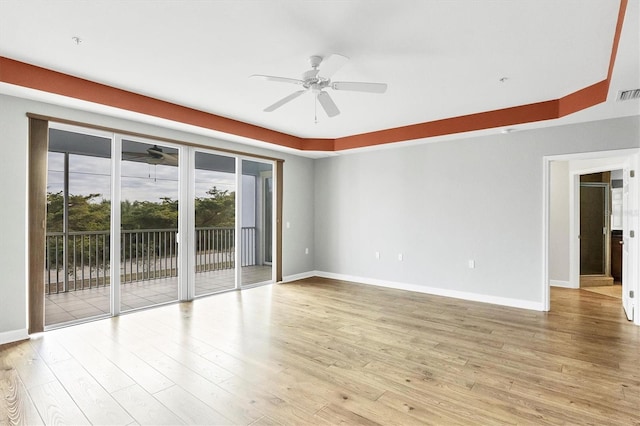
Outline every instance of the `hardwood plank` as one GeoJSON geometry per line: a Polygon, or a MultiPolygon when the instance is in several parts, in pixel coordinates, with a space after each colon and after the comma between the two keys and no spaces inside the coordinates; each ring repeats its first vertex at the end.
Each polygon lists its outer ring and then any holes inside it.
{"type": "Polygon", "coordinates": [[[46,425],[78,425],[90,423],[71,397],[60,383],[56,381],[33,387],[28,392],[46,425]]]}
{"type": "Polygon", "coordinates": [[[178,386],[173,386],[153,395],[165,406],[181,418],[182,421],[187,424],[230,424],[233,422],[185,390],[178,386]]]}
{"type": "Polygon", "coordinates": [[[151,394],[170,387],[174,385],[172,381],[127,349],[127,347],[119,344],[111,344],[103,342],[95,345],[108,359],[116,365],[135,382],[151,394]]]}
{"type": "Polygon", "coordinates": [[[91,423],[98,424],[127,424],[134,420],[129,415],[100,385],[75,359],[65,360],[51,365],[53,371],[59,379],[61,383],[71,396],[91,423]]]}
{"type": "Polygon", "coordinates": [[[7,364],[15,368],[27,389],[40,385],[52,382],[56,380],[55,376],[48,366],[34,349],[29,342],[25,341],[13,345],[11,351],[4,351],[8,353],[3,358],[7,364]]]}
{"type": "Polygon", "coordinates": [[[341,407],[334,404],[328,404],[316,413],[316,416],[325,420],[334,425],[350,425],[354,424],[372,426],[380,425],[381,424],[341,407]]]}
{"type": "Polygon", "coordinates": [[[86,339],[69,338],[65,337],[62,342],[66,350],[72,352],[75,360],[108,392],[111,393],[117,390],[132,386],[136,383],[117,366],[106,358],[101,352],[88,345],[86,339]]]}
{"type": "Polygon", "coordinates": [[[21,381],[16,370],[12,368],[2,366],[0,361],[0,424],[15,425],[19,424],[32,425],[40,425],[44,424],[33,402],[29,396],[25,387],[21,381]]]}
{"type": "Polygon", "coordinates": [[[270,393],[257,388],[250,383],[237,377],[233,377],[220,384],[221,387],[233,394],[240,401],[244,401],[244,404],[254,406],[270,418],[282,424],[330,424],[321,419],[314,418],[314,412],[310,410],[299,409],[299,405],[289,404],[284,400],[270,393]]]}
{"type": "MultiPolygon", "coordinates": [[[[143,357],[148,363],[175,383],[181,389],[188,392],[207,404],[213,410],[237,424],[248,424],[265,415],[252,404],[246,405],[240,404],[238,400],[230,393],[218,385],[209,381],[168,356],[153,348],[148,348],[144,353],[143,357]]],[[[171,392],[177,392],[174,385],[171,392]]],[[[162,391],[154,394],[156,398],[162,391]]]]}
{"type": "Polygon", "coordinates": [[[267,416],[264,416],[252,423],[251,422],[251,426],[277,426],[281,424],[277,422],[273,419],[267,416]]]}
{"type": "Polygon", "coordinates": [[[127,411],[135,420],[138,424],[165,425],[169,425],[186,424],[166,407],[150,394],[138,385],[134,385],[127,388],[112,393],[112,395],[127,411]]]}

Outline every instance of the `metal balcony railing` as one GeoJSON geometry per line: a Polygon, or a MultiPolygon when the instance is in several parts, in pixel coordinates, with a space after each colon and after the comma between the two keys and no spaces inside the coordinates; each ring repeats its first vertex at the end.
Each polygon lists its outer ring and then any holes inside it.
{"type": "MultiPolygon", "coordinates": [[[[48,294],[108,286],[110,281],[110,236],[108,231],[76,231],[67,233],[51,232],[46,234],[45,258],[45,292],[48,294]]],[[[162,278],[176,277],[178,272],[178,249],[176,229],[148,229],[146,230],[126,230],[121,232],[121,253],[120,280],[122,284],[162,278]]],[[[196,247],[195,268],[196,273],[235,268],[235,229],[227,227],[204,227],[195,229],[195,243],[196,247]]],[[[241,266],[251,266],[256,264],[256,227],[243,227],[241,231],[241,266]]]]}

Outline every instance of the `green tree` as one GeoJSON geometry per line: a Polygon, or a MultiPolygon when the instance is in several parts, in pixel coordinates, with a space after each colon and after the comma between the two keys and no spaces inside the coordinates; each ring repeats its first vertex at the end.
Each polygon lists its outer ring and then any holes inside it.
{"type": "Polygon", "coordinates": [[[196,227],[233,227],[235,224],[235,192],[231,192],[227,190],[221,191],[214,187],[207,191],[208,197],[197,197],[195,200],[196,227]]]}
{"type": "MultiPolygon", "coordinates": [[[[110,211],[111,205],[109,200],[102,199],[98,201],[102,194],[91,194],[87,195],[69,195],[69,231],[101,231],[108,230],[110,226],[110,211]]],[[[62,192],[47,193],[47,232],[63,232],[64,210],[64,198],[62,192]]]]}
{"type": "MultiPolygon", "coordinates": [[[[132,201],[126,200],[121,202],[121,226],[123,230],[150,229],[176,229],[178,221],[178,201],[167,197],[162,197],[158,202],[144,201],[132,201]]],[[[101,194],[78,195],[71,194],[69,198],[69,231],[105,231],[110,229],[110,214],[111,204],[109,200],[100,199],[101,194]]],[[[207,192],[207,196],[195,198],[196,222],[196,227],[233,227],[235,223],[235,192],[223,191],[214,186],[207,192]]],[[[63,224],[64,198],[62,192],[47,193],[47,232],[63,232],[63,224]]]]}
{"type": "Polygon", "coordinates": [[[178,221],[178,201],[170,199],[169,197],[163,197],[160,202],[140,201],[129,202],[128,200],[121,203],[121,225],[123,230],[150,229],[176,229],[178,221]]]}

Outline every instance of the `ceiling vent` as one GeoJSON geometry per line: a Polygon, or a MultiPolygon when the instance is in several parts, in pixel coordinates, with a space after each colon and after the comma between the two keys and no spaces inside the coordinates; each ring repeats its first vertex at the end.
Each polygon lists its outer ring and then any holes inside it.
{"type": "Polygon", "coordinates": [[[640,89],[633,89],[631,90],[619,91],[617,100],[620,101],[632,100],[636,99],[640,99],[640,89]]]}

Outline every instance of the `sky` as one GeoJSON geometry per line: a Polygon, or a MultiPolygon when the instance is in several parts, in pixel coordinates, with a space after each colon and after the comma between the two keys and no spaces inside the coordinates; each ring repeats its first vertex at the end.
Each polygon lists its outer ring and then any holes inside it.
{"type": "MultiPolygon", "coordinates": [[[[122,181],[121,200],[158,202],[163,197],[178,199],[178,167],[162,165],[152,165],[139,162],[123,161],[121,165],[122,181]]],[[[87,195],[93,193],[101,194],[95,201],[111,198],[110,181],[110,158],[83,156],[71,154],[69,160],[69,192],[74,195],[87,195]]],[[[215,186],[220,190],[235,191],[235,175],[231,173],[225,173],[206,170],[196,170],[195,177],[196,197],[205,197],[208,190],[215,186]]],[[[64,155],[61,153],[49,152],[47,192],[58,192],[63,190],[64,180],[64,155]]]]}

